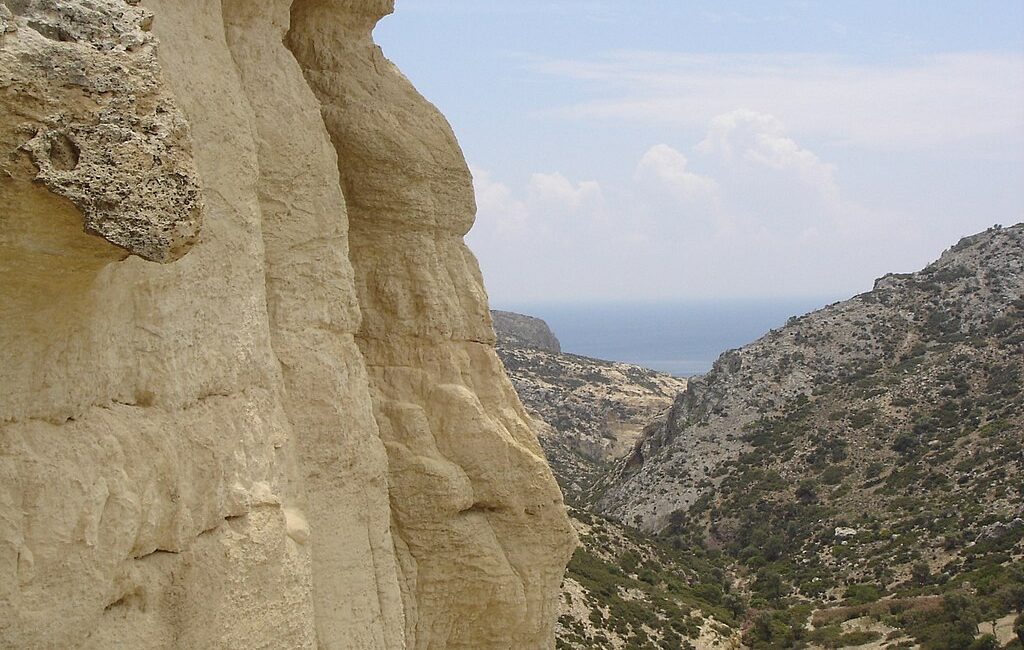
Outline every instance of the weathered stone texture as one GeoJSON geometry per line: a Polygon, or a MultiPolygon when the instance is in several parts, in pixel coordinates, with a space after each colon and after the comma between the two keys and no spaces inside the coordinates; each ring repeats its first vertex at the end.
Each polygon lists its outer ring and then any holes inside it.
{"type": "Polygon", "coordinates": [[[524,414],[495,356],[486,299],[475,259],[461,242],[475,211],[468,170],[447,122],[373,46],[369,30],[391,6],[375,2],[149,0],[143,7],[120,0],[5,0],[0,12],[0,321],[0,647],[550,648],[559,584],[573,541],[559,494],[524,414]]]}
{"type": "MultiPolygon", "coordinates": [[[[153,35],[149,31],[153,17],[151,11],[119,2],[90,2],[86,0],[8,0],[0,15],[5,22],[0,51],[0,103],[9,117],[0,127],[0,143],[13,154],[12,145],[20,144],[21,152],[4,162],[9,187],[26,182],[41,182],[55,194],[67,198],[82,213],[85,229],[142,258],[165,262],[181,257],[195,240],[201,220],[201,195],[192,160],[186,120],[162,84],[153,35]]],[[[9,213],[4,221],[26,221],[38,213],[9,213]]]]}

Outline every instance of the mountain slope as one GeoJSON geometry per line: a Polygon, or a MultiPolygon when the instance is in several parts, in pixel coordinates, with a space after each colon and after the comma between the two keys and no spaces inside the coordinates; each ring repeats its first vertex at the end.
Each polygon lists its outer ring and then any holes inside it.
{"type": "MultiPolygon", "coordinates": [[[[569,509],[581,543],[571,560],[564,580],[556,635],[558,648],[585,650],[604,648],[736,648],[739,642],[738,614],[742,613],[742,598],[730,592],[733,583],[721,558],[674,548],[610,520],[579,509],[569,509]]],[[[676,394],[685,388],[686,380],[637,366],[557,352],[549,342],[558,340],[542,320],[509,312],[492,312],[499,354],[520,397],[534,419],[534,427],[569,502],[583,502],[593,482],[629,450],[644,426],[667,409],[676,394]]]]}
{"type": "Polygon", "coordinates": [[[719,555],[674,548],[600,516],[569,508],[581,542],[569,565],[563,586],[562,601],[556,634],[558,649],[593,650],[602,648],[729,649],[740,647],[739,625],[744,611],[744,598],[734,590],[732,577],[726,570],[724,558],[719,555]]]}
{"type": "MultiPolygon", "coordinates": [[[[721,550],[735,561],[738,576],[748,584],[753,608],[791,613],[802,601],[817,607],[883,597],[906,599],[930,593],[963,596],[995,618],[1019,606],[1024,530],[1024,394],[1024,224],[967,237],[919,273],[881,277],[872,291],[799,318],[748,346],[722,354],[710,374],[692,380],[665,417],[648,427],[631,452],[600,483],[596,509],[682,545],[721,550]]],[[[931,634],[909,614],[899,625],[921,641],[931,634]]],[[[959,647],[932,640],[925,647],[959,647]]]]}
{"type": "Polygon", "coordinates": [[[508,312],[493,312],[497,340],[497,351],[520,398],[537,422],[535,429],[568,501],[576,501],[588,492],[595,480],[606,472],[610,464],[629,452],[640,433],[649,422],[663,413],[686,386],[686,380],[638,366],[552,351],[551,340],[557,347],[557,339],[542,320],[508,312]],[[530,335],[524,335],[521,323],[528,323],[530,335]]]}

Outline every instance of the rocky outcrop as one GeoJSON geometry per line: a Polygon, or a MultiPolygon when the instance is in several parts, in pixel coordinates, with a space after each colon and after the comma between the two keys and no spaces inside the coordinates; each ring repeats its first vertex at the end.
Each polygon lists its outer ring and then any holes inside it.
{"type": "Polygon", "coordinates": [[[495,355],[485,295],[475,260],[462,241],[475,211],[468,170],[446,121],[381,54],[369,34],[390,3],[347,0],[244,1],[148,0],[143,8],[125,0],[6,0],[0,4],[0,202],[0,296],[6,309],[0,319],[0,646],[9,647],[539,648],[552,646],[559,583],[574,540],[559,494],[523,410],[495,355]]]}
{"type": "Polygon", "coordinates": [[[491,314],[498,345],[505,348],[527,348],[557,354],[561,352],[560,342],[545,321],[539,318],[508,311],[492,310],[491,314]]]}
{"type": "Polygon", "coordinates": [[[128,252],[153,261],[172,261],[187,251],[199,231],[201,200],[185,119],[170,92],[161,81],[154,37],[150,31],[152,11],[120,3],[95,3],[84,0],[21,0],[6,3],[0,11],[0,36],[4,44],[0,51],[0,103],[7,118],[0,126],[0,147],[21,154],[5,159],[2,201],[12,208],[4,217],[4,233],[19,233],[20,245],[4,245],[3,259],[13,266],[20,264],[14,259],[30,242],[43,247],[76,223],[128,252]],[[44,220],[36,216],[49,210],[56,214],[44,220]]]}

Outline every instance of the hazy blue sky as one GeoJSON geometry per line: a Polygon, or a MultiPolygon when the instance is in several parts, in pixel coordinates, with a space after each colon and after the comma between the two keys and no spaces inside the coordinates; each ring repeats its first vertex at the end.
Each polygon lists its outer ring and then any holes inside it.
{"type": "Polygon", "coordinates": [[[384,51],[451,121],[475,176],[479,207],[477,223],[467,240],[480,260],[492,302],[739,297],[843,296],[866,290],[881,273],[918,269],[959,238],[993,224],[1024,221],[1024,1],[803,0],[764,2],[548,0],[398,0],[397,11],[374,32],[384,51]]]}

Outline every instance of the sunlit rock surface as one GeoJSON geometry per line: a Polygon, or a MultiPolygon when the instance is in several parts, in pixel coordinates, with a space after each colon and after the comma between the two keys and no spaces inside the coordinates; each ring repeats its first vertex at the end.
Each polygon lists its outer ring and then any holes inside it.
{"type": "Polygon", "coordinates": [[[469,171],[449,126],[372,43],[371,29],[392,8],[384,2],[150,0],[139,5],[118,0],[4,0],[0,6],[0,285],[0,566],[0,647],[551,648],[559,585],[574,540],[557,487],[495,353],[486,297],[475,260],[462,241],[475,213],[469,171]]]}

